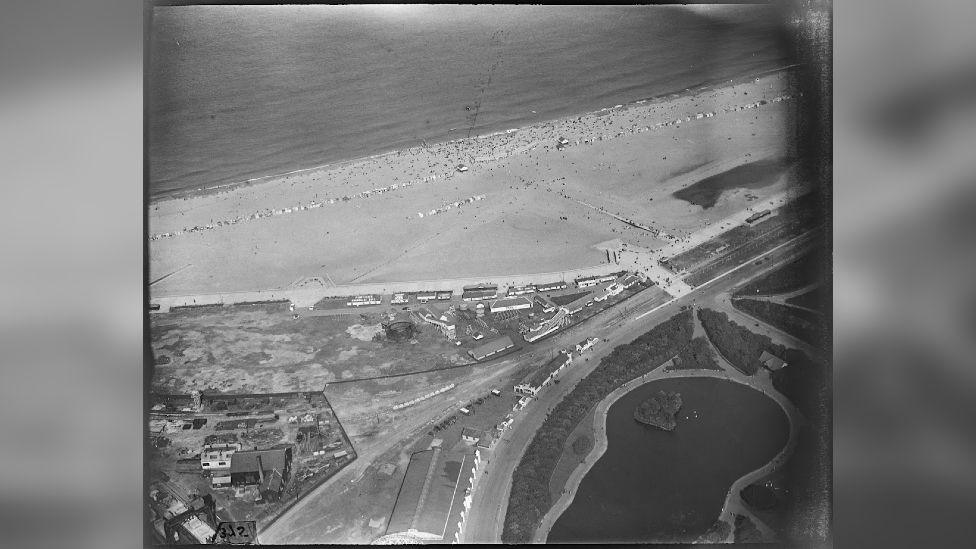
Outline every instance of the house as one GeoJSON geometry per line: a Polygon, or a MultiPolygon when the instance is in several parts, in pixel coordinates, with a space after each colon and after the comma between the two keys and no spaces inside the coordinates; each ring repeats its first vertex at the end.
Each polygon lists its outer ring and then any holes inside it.
{"type": "Polygon", "coordinates": [[[555,282],[542,284],[536,284],[535,287],[536,291],[540,292],[544,292],[564,289],[567,288],[567,283],[563,281],[559,281],[555,282]]]}
{"type": "Polygon", "coordinates": [[[201,466],[203,470],[224,469],[229,469],[232,455],[236,452],[241,450],[242,447],[240,443],[220,443],[205,445],[200,453],[201,466]]]}
{"type": "Polygon", "coordinates": [[[494,313],[519,310],[524,309],[529,309],[532,307],[532,303],[529,299],[522,297],[512,297],[494,300],[490,305],[490,310],[494,313]]]}
{"type": "Polygon", "coordinates": [[[473,429],[465,426],[462,430],[461,437],[465,443],[474,444],[480,439],[484,436],[484,432],[479,430],[473,429]]]}
{"type": "Polygon", "coordinates": [[[616,275],[612,274],[606,275],[597,275],[586,277],[580,277],[575,280],[577,287],[582,288],[594,286],[604,282],[608,282],[616,279],[616,275]]]}
{"type": "Polygon", "coordinates": [[[563,306],[569,314],[574,314],[582,310],[590,301],[592,299],[591,294],[587,293],[588,294],[584,295],[576,300],[563,306]]]}
{"type": "Polygon", "coordinates": [[[496,355],[514,347],[514,344],[508,335],[503,337],[493,340],[486,343],[469,351],[469,355],[476,360],[481,361],[496,355]]]}
{"type": "Polygon", "coordinates": [[[239,486],[258,485],[262,494],[267,490],[280,493],[290,476],[292,460],[292,446],[278,446],[270,449],[262,450],[238,451],[233,454],[230,468],[231,484],[239,486]]]}
{"type": "Polygon", "coordinates": [[[789,364],[767,351],[762,351],[759,361],[770,371],[776,371],[780,370],[789,364]]]}
{"type": "Polygon", "coordinates": [[[540,388],[533,387],[528,383],[522,383],[514,386],[514,391],[520,394],[532,396],[536,396],[540,388]]]}
{"type": "Polygon", "coordinates": [[[625,289],[629,289],[640,281],[639,277],[633,274],[626,274],[623,278],[619,279],[617,283],[621,285],[625,289]]]}
{"type": "Polygon", "coordinates": [[[479,285],[475,286],[465,286],[462,293],[462,300],[467,301],[472,301],[491,300],[497,298],[497,286],[491,285],[479,285]]]}

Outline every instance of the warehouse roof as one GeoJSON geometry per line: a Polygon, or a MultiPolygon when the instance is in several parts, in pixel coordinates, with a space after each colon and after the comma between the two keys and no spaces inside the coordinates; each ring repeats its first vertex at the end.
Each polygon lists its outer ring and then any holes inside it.
{"type": "Polygon", "coordinates": [[[490,341],[480,346],[470,350],[469,352],[476,360],[481,360],[502,351],[514,346],[514,344],[508,335],[500,338],[490,341]]]}
{"type": "Polygon", "coordinates": [[[565,354],[561,353],[560,354],[540,368],[531,376],[527,382],[531,387],[538,388],[547,377],[553,372],[559,369],[570,357],[565,354]]]}
{"type": "Polygon", "coordinates": [[[462,466],[467,459],[464,454],[442,453],[438,447],[413,454],[404,477],[386,533],[391,534],[413,530],[442,537],[456,499],[464,496],[464,491],[456,489],[462,473],[466,472],[462,466]]]}
{"type": "Polygon", "coordinates": [[[491,304],[491,309],[517,306],[521,305],[525,307],[531,307],[532,303],[530,300],[524,297],[519,296],[517,297],[502,298],[494,301],[491,304]]]}
{"type": "Polygon", "coordinates": [[[287,459],[287,454],[290,453],[290,448],[284,447],[279,447],[263,450],[237,451],[231,457],[231,463],[230,472],[235,473],[254,472],[258,471],[258,459],[260,456],[261,467],[266,473],[275,470],[283,471],[285,467],[287,459]]]}

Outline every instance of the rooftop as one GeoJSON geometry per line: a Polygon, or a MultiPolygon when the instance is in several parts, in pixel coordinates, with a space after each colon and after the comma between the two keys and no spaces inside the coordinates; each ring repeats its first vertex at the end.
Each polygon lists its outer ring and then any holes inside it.
{"type": "Polygon", "coordinates": [[[514,344],[508,335],[486,343],[469,351],[478,360],[514,346],[514,344]]]}
{"type": "Polygon", "coordinates": [[[290,448],[284,447],[279,447],[263,450],[257,450],[239,451],[234,453],[231,458],[231,462],[230,473],[237,473],[254,472],[258,471],[258,459],[260,456],[261,466],[264,472],[269,472],[275,470],[283,471],[288,457],[286,456],[290,448]]]}
{"type": "Polygon", "coordinates": [[[561,353],[554,358],[539,369],[535,371],[526,383],[532,387],[539,387],[546,378],[564,364],[569,358],[566,354],[561,353]]]}

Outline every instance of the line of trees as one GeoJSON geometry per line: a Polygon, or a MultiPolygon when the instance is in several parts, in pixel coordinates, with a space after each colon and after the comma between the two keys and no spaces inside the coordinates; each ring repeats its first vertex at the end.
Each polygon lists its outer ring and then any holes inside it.
{"type": "Polygon", "coordinates": [[[773,342],[768,336],[756,334],[744,327],[731,321],[725,313],[703,308],[698,310],[698,317],[708,337],[722,355],[735,367],[747,375],[754,375],[760,365],[759,358],[763,351],[767,350],[777,356],[782,357],[786,348],[773,342]]]}
{"type": "Polygon", "coordinates": [[[670,318],[628,344],[617,346],[594,371],[580,381],[575,388],[558,403],[541,426],[528,446],[513,474],[512,485],[502,536],[503,543],[525,543],[530,542],[542,518],[552,505],[549,486],[552,474],[570,435],[582,419],[595,405],[620,386],[652,370],[675,355],[690,342],[693,332],[692,318],[690,309],[670,318]]]}
{"type": "Polygon", "coordinates": [[[716,360],[714,352],[704,337],[699,336],[692,339],[679,353],[675,360],[674,366],[670,367],[669,370],[683,370],[702,369],[719,370],[721,369],[716,360]]]}
{"type": "Polygon", "coordinates": [[[733,299],[732,304],[737,309],[764,322],[811,344],[820,344],[825,337],[824,326],[820,315],[806,310],[766,301],[747,299],[733,299]]]}

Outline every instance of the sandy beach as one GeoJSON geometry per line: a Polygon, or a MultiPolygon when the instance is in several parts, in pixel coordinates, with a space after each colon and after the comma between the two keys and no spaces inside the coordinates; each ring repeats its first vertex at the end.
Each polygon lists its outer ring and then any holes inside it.
{"type": "Polygon", "coordinates": [[[195,196],[159,200],[149,204],[150,293],[155,296],[283,288],[311,276],[341,284],[478,276],[487,273],[536,273],[590,266],[607,261],[605,253],[594,245],[615,238],[653,250],[665,244],[656,231],[680,237],[787,188],[786,176],[762,188],[728,190],[707,210],[671,195],[700,180],[752,161],[781,158],[787,151],[792,100],[788,72],[776,72],[724,87],[697,90],[481,137],[419,147],[281,176],[195,196]],[[639,221],[652,232],[629,226],[603,212],[639,221]],[[557,147],[559,137],[569,141],[563,149],[557,147]],[[469,168],[463,173],[456,169],[460,163],[469,168]]]}

